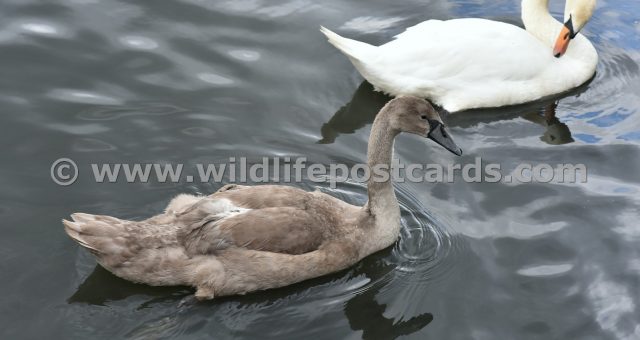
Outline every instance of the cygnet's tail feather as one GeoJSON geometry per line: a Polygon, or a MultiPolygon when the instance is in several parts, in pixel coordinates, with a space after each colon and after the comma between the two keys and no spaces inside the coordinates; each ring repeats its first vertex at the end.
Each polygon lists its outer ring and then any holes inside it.
{"type": "Polygon", "coordinates": [[[79,223],[73,222],[63,219],[62,221],[65,227],[65,231],[68,235],[70,237],[75,241],[82,246],[86,248],[96,255],[100,255],[100,251],[85,241],[85,240],[81,234],[82,230],[79,223]]]}
{"type": "Polygon", "coordinates": [[[370,56],[375,54],[376,47],[372,45],[362,42],[351,39],[345,38],[341,36],[322,26],[321,26],[320,30],[328,39],[330,43],[349,57],[356,60],[360,61],[364,61],[370,56]]]}
{"type": "Polygon", "coordinates": [[[123,221],[109,216],[85,214],[83,213],[75,213],[71,215],[73,221],[63,220],[65,231],[72,239],[82,246],[88,249],[95,255],[99,257],[106,254],[118,251],[122,251],[124,247],[124,241],[123,237],[125,233],[123,221]]]}
{"type": "MultiPolygon", "coordinates": [[[[175,226],[171,224],[142,221],[138,222],[124,220],[109,216],[75,213],[71,215],[72,221],[63,220],[65,231],[71,238],[94,255],[99,264],[117,276],[135,282],[159,286],[166,285],[179,285],[192,284],[194,266],[202,265],[202,261],[198,257],[192,261],[181,249],[177,243],[175,226]]],[[[212,263],[216,259],[206,259],[205,263],[212,263]]]]}

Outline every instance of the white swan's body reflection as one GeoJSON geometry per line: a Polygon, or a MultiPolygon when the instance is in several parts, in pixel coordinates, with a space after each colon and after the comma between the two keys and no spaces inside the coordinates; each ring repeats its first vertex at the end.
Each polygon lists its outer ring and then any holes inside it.
{"type": "MultiPolygon", "coordinates": [[[[544,128],[544,132],[540,137],[541,141],[553,145],[559,145],[574,142],[569,126],[560,120],[556,115],[556,101],[563,97],[578,95],[587,89],[588,83],[559,97],[551,98],[525,105],[493,109],[488,109],[469,111],[443,116],[449,126],[454,127],[467,127],[482,123],[487,123],[521,117],[544,128]]],[[[322,125],[321,130],[322,139],[317,142],[321,143],[333,143],[340,134],[349,134],[373,122],[377,112],[391,97],[375,91],[370,83],[363,81],[355,92],[350,102],[346,104],[337,111],[330,120],[322,125]]]]}

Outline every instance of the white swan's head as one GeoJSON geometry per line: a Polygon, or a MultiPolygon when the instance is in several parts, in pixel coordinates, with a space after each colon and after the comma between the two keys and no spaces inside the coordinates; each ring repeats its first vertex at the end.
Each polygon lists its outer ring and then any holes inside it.
{"type": "Polygon", "coordinates": [[[596,4],[596,0],[568,0],[566,1],[564,18],[565,22],[561,31],[556,41],[554,48],[554,56],[559,57],[565,54],[570,42],[570,40],[574,38],[586,24],[590,19],[594,11],[596,4]]]}

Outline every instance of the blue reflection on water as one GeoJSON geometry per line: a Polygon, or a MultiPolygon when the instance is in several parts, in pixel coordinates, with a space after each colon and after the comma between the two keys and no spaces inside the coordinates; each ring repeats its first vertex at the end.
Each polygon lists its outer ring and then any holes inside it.
{"type": "Polygon", "coordinates": [[[632,188],[628,187],[619,187],[615,189],[612,192],[621,194],[632,193],[636,191],[632,188]]]}
{"type": "Polygon", "coordinates": [[[618,111],[611,114],[606,115],[595,118],[588,121],[587,122],[595,125],[599,127],[609,127],[619,123],[631,115],[631,113],[627,113],[618,111]]]}
{"type": "Polygon", "coordinates": [[[600,141],[602,139],[594,135],[581,133],[575,133],[577,134],[573,134],[573,137],[578,140],[582,141],[582,142],[590,144],[594,144],[600,141]]]}
{"type": "Polygon", "coordinates": [[[567,116],[569,117],[579,119],[587,119],[591,118],[596,117],[602,113],[604,111],[591,111],[593,112],[580,113],[582,114],[576,113],[572,113],[567,116]]]}
{"type": "Polygon", "coordinates": [[[633,132],[626,133],[618,137],[618,139],[620,139],[628,141],[640,141],[640,131],[631,131],[633,132]]]}

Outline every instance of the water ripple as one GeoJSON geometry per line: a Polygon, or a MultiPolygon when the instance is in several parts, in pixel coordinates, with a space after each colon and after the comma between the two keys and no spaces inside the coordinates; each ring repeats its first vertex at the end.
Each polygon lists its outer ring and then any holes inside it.
{"type": "Polygon", "coordinates": [[[461,238],[451,233],[443,224],[433,217],[414,194],[410,190],[399,186],[397,191],[402,213],[402,226],[400,239],[393,249],[391,262],[397,266],[397,271],[402,274],[403,280],[411,282],[424,282],[436,279],[440,280],[455,264],[454,260],[460,262],[460,257],[466,245],[461,238]]]}
{"type": "Polygon", "coordinates": [[[207,73],[201,73],[197,75],[199,79],[200,79],[205,82],[208,83],[221,86],[233,84],[234,82],[233,80],[224,76],[217,74],[209,72],[207,73]]]}
{"type": "Polygon", "coordinates": [[[233,50],[228,53],[234,58],[243,61],[251,62],[256,61],[260,58],[260,53],[256,51],[248,50],[233,50]]]}
{"type": "MultiPolygon", "coordinates": [[[[385,285],[399,277],[401,282],[425,282],[436,279],[443,279],[444,275],[455,266],[455,261],[460,261],[461,253],[465,252],[466,244],[462,239],[453,234],[440,222],[434,218],[430,214],[420,201],[409,189],[402,186],[397,186],[396,191],[401,210],[401,236],[391,250],[390,256],[378,260],[387,263],[384,272],[378,272],[375,278],[356,286],[356,293],[365,291],[375,285],[385,285]]],[[[362,205],[367,202],[366,187],[360,183],[348,182],[342,184],[340,189],[321,189],[335,197],[356,205],[362,205]]]]}
{"type": "Polygon", "coordinates": [[[400,23],[405,19],[401,17],[380,18],[368,16],[363,17],[358,17],[350,20],[343,25],[341,29],[358,31],[364,33],[373,33],[377,32],[394,27],[400,23]]]}
{"type": "Polygon", "coordinates": [[[151,50],[155,49],[159,46],[158,42],[157,42],[150,38],[141,36],[123,36],[118,40],[125,46],[133,49],[146,50],[151,50]]]}
{"type": "Polygon", "coordinates": [[[76,140],[73,146],[73,150],[80,152],[89,152],[108,151],[112,151],[117,149],[117,147],[111,144],[101,140],[93,138],[82,138],[77,140],[76,140]]]}
{"type": "Polygon", "coordinates": [[[163,103],[147,103],[145,104],[132,105],[102,106],[94,107],[88,110],[84,111],[77,115],[78,119],[90,121],[104,121],[115,120],[129,116],[158,116],[167,115],[185,112],[185,109],[182,108],[175,105],[163,103]]]}
{"type": "Polygon", "coordinates": [[[538,265],[526,267],[517,270],[517,273],[524,276],[537,277],[551,276],[563,274],[569,271],[573,268],[573,264],[556,264],[552,265],[538,265]]]}
{"type": "Polygon", "coordinates": [[[62,101],[77,103],[91,104],[100,105],[122,105],[123,101],[120,99],[97,93],[87,91],[72,89],[53,89],[46,94],[50,98],[62,101]]]}

